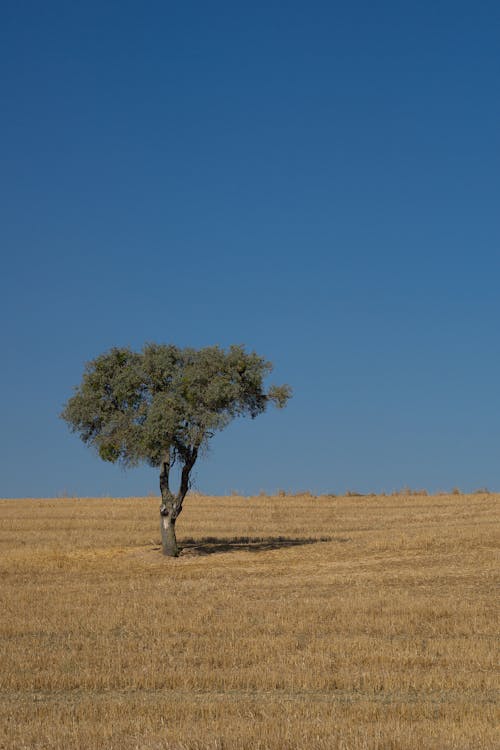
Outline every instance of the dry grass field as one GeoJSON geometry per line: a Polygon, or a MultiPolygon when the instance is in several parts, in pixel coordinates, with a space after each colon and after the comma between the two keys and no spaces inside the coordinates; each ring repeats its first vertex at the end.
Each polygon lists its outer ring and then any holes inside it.
{"type": "Polygon", "coordinates": [[[159,551],[157,498],[0,500],[0,624],[1,628],[0,741],[1,750],[265,750],[369,750],[490,750],[498,746],[498,610],[495,598],[498,495],[453,495],[437,496],[311,497],[187,497],[177,532],[184,549],[179,560],[164,558],[159,551]]]}

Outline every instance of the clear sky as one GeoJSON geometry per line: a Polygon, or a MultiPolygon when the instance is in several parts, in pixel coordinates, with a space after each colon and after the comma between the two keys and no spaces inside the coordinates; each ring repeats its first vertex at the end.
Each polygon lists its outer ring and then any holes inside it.
{"type": "Polygon", "coordinates": [[[214,440],[211,455],[196,466],[195,487],[211,493],[274,491],[389,491],[405,485],[435,489],[500,489],[500,241],[500,3],[453,0],[320,2],[189,2],[3,1],[0,13],[0,87],[1,397],[0,496],[131,495],[157,491],[156,472],[147,468],[125,472],[96,458],[57,416],[81,377],[84,362],[116,344],[139,348],[146,340],[196,346],[242,343],[275,363],[274,381],[291,383],[295,396],[286,410],[235,423],[214,440]]]}

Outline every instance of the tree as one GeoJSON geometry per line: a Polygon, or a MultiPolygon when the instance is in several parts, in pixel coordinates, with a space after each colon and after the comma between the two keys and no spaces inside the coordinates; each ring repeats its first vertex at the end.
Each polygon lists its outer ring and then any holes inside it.
{"type": "Polygon", "coordinates": [[[96,448],[101,459],[129,467],[144,462],[159,469],[161,497],[160,522],[163,553],[170,556],[178,556],[175,525],[190,485],[191,472],[197,459],[215,433],[225,428],[235,417],[249,415],[252,419],[264,412],[270,403],[283,408],[292,394],[289,385],[272,386],[265,392],[264,377],[272,371],[272,364],[253,352],[247,353],[243,346],[232,346],[226,351],[217,346],[195,349],[167,345],[147,344],[139,353],[127,348],[113,348],[86,364],[82,381],[66,404],[61,416],[86,444],[96,448]],[[176,463],[180,468],[180,481],[176,493],[170,487],[171,470],[176,463]]]}

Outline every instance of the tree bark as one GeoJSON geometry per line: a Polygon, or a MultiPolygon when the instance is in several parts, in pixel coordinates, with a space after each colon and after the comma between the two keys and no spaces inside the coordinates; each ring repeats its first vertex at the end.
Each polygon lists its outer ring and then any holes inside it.
{"type": "Polygon", "coordinates": [[[179,554],[175,531],[175,519],[170,516],[160,514],[160,524],[163,554],[167,556],[177,557],[179,554]]]}
{"type": "Polygon", "coordinates": [[[175,523],[177,515],[176,510],[176,499],[170,490],[169,483],[170,461],[170,454],[168,454],[162,464],[160,475],[160,486],[162,501],[160,509],[160,526],[162,545],[162,550],[164,555],[177,557],[179,553],[176,539],[175,528],[175,523]]]}
{"type": "Polygon", "coordinates": [[[160,477],[160,487],[162,499],[162,503],[160,509],[160,525],[162,544],[162,550],[164,555],[177,557],[180,551],[177,544],[175,530],[175,523],[178,516],[182,510],[182,505],[189,488],[189,479],[191,470],[196,460],[198,453],[198,447],[196,446],[188,450],[184,459],[185,462],[181,474],[181,479],[179,491],[175,497],[171,491],[169,485],[170,459],[170,453],[167,454],[161,466],[160,477]]]}

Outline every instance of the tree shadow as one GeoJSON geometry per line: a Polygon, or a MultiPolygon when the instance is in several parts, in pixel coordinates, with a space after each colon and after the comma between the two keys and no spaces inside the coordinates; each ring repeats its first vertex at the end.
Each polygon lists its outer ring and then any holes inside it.
{"type": "Polygon", "coordinates": [[[207,555],[219,553],[242,551],[257,552],[267,551],[325,542],[347,542],[352,540],[348,538],[322,537],[314,538],[303,537],[299,538],[280,537],[236,537],[228,539],[213,537],[206,537],[199,539],[188,538],[181,541],[179,545],[181,549],[181,555],[207,555]]]}

